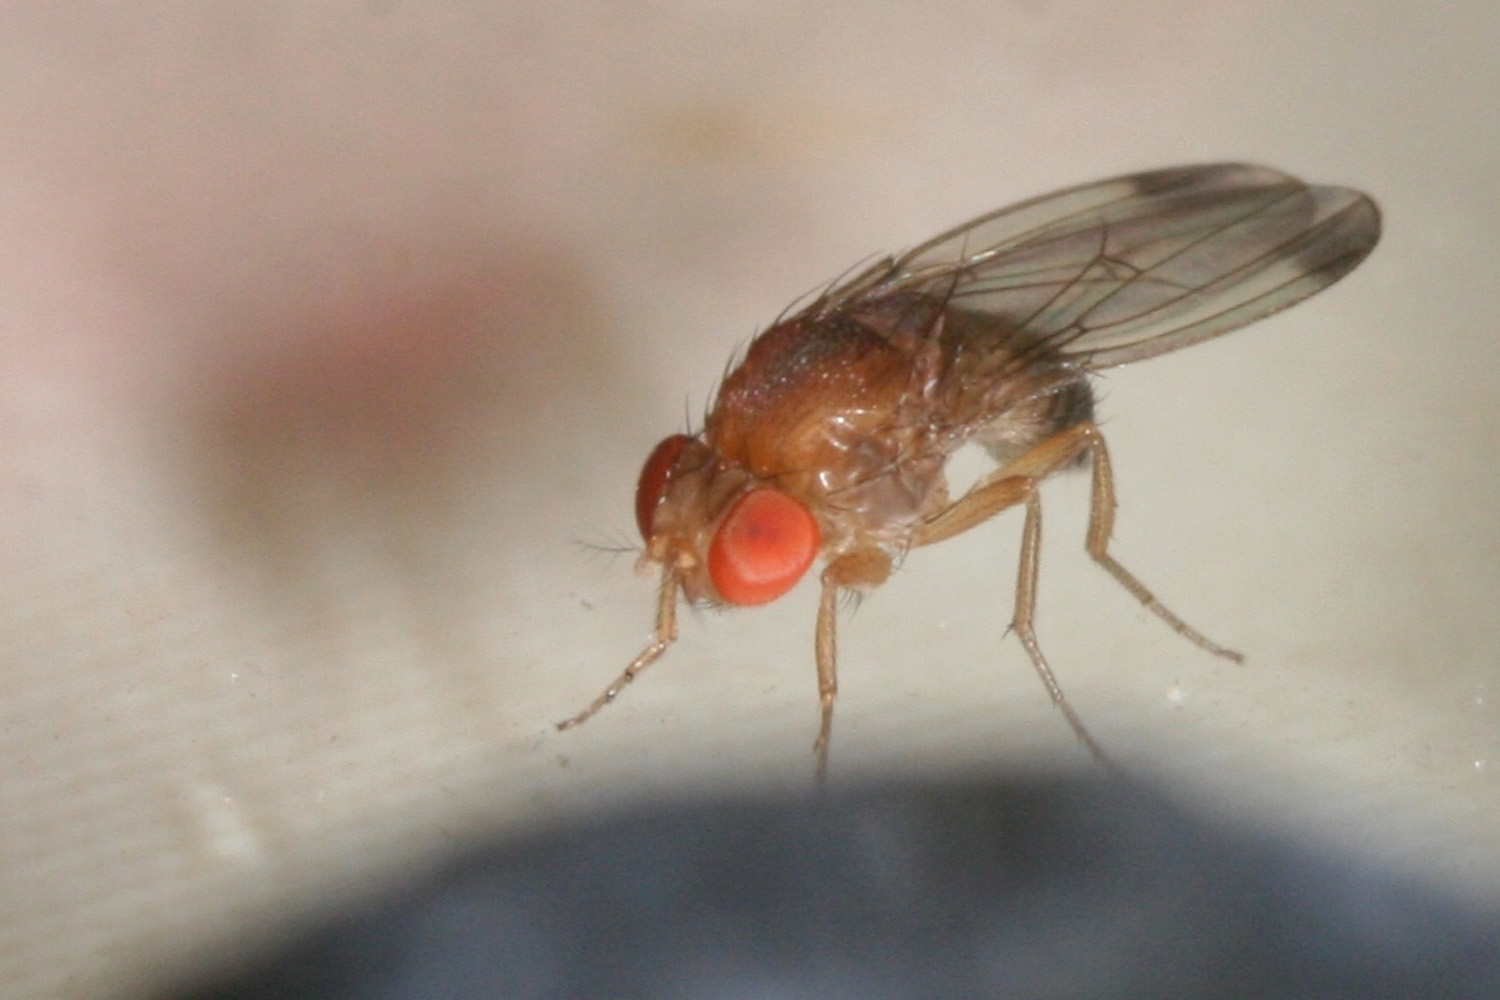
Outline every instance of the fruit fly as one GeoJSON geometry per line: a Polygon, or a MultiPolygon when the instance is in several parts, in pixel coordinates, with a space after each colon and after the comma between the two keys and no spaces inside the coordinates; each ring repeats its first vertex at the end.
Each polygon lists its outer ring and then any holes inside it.
{"type": "Polygon", "coordinates": [[[1378,208],[1368,196],[1347,188],[1311,185],[1264,166],[1219,164],[1155,170],[1073,187],[985,215],[839,281],[758,335],[723,380],[700,433],[668,436],[653,449],[638,479],[634,511],[645,545],[639,568],[660,570],[655,630],[650,643],[593,702],[558,728],[577,726],[595,714],[676,641],[678,599],[709,606],[753,606],[773,601],[794,587],[820,554],[824,559],[814,644],[822,722],[814,746],[819,780],[826,772],[837,686],[835,624],[841,594],[865,595],[881,585],[909,550],[949,539],[1016,505],[1025,509],[1012,627],[1053,700],[1081,741],[1100,761],[1108,761],[1064,696],[1034,631],[1041,525],[1040,484],[1054,473],[1087,463],[1093,472],[1086,552],[1149,610],[1204,650],[1238,661],[1242,656],[1209,640],[1170,611],[1108,551],[1116,504],[1111,463],[1094,412],[1090,373],[1173,351],[1228,332],[1304,299],[1347,274],[1374,248],[1381,230],[1378,208]],[[944,467],[957,449],[973,442],[987,450],[996,466],[957,498],[950,496],[944,467]]]}

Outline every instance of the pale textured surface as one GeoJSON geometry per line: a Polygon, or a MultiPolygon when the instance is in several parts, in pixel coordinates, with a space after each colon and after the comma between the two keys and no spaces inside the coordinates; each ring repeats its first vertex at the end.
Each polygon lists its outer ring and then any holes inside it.
{"type": "MultiPolygon", "coordinates": [[[[1500,521],[1494,516],[1500,177],[1498,7],[1278,3],[975,3],[928,6],[793,4],[659,4],[619,18],[617,5],[213,4],[157,7],[6,5],[0,16],[0,543],[4,669],[0,679],[0,993],[20,998],[131,995],[223,942],[486,827],[514,827],[644,789],[809,782],[815,723],[809,586],[764,611],[685,617],[683,641],[616,705],[578,732],[552,732],[637,651],[650,623],[653,584],[573,543],[629,538],[634,477],[650,446],[700,408],[729,353],[794,297],[858,261],[1017,198],[1130,169],[1241,158],[1372,191],[1387,212],[1385,241],[1365,267],[1310,304],[1224,340],[1110,375],[1102,408],[1121,483],[1118,554],[1190,621],[1251,655],[1243,669],[1210,660],[1141,612],[1083,557],[1084,479],[1052,484],[1039,630],[1064,685],[1097,736],[1134,769],[1160,769],[1180,790],[1478,888],[1500,885],[1496,718],[1500,521]]],[[[1087,765],[1004,629],[1020,518],[1009,517],[911,560],[845,627],[834,775],[961,763],[1087,765]]]]}

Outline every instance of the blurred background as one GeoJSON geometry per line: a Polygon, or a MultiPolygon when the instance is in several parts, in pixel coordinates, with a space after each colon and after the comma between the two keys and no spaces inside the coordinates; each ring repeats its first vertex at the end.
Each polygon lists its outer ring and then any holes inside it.
{"type": "MultiPolygon", "coordinates": [[[[699,418],[728,357],[793,300],[877,252],[900,249],[981,212],[1065,185],[1156,166],[1239,158],[1370,191],[1385,210],[1384,242],[1361,269],[1308,304],[1212,343],[1108,374],[1098,388],[1120,488],[1115,553],[1191,624],[1249,656],[1243,667],[1216,660],[1164,629],[1083,554],[1087,476],[1049,482],[1038,632],[1072,704],[1121,764],[1205,809],[1283,830],[1481,898],[1500,894],[1500,730],[1496,723],[1500,523],[1494,515],[1500,240],[1499,7],[1373,3],[1002,2],[891,3],[429,4],[425,3],[6,4],[0,11],[0,881],[0,996],[136,996],[270,927],[491,831],[522,831],[639,796],[809,787],[817,716],[812,654],[813,584],[762,610],[684,615],[681,642],[614,705],[578,731],[554,732],[640,650],[652,624],[655,584],[633,574],[631,497],[640,463],[657,440],[699,418]]],[[[1015,514],[914,556],[840,628],[841,686],[831,777],[1090,769],[1007,628],[1021,518],[1015,514]]]]}

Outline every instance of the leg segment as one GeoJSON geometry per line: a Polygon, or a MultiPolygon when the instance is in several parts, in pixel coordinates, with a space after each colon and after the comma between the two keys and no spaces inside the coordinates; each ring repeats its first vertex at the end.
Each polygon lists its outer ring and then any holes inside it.
{"type": "Polygon", "coordinates": [[[1068,701],[1042,651],[1034,629],[1034,617],[1040,560],[1041,518],[1040,498],[1036,486],[1039,480],[1025,480],[1033,486],[1025,498],[1026,508],[1014,611],[1011,627],[1017,634],[1054,704],[1063,715],[1078,739],[1088,750],[1093,757],[1111,771],[1116,767],[1091,735],[1068,701]]]}
{"type": "Polygon", "coordinates": [[[1243,662],[1244,655],[1214,642],[1193,628],[1161,603],[1142,583],[1107,551],[1116,507],[1111,463],[1102,435],[1094,424],[1089,424],[1093,475],[1090,519],[1086,540],[1086,549],[1092,558],[1108,572],[1129,592],[1149,610],[1190,641],[1209,652],[1236,662],[1243,662]]]}
{"type": "Polygon", "coordinates": [[[556,724],[557,730],[567,730],[582,724],[615,699],[623,689],[633,681],[635,677],[660,657],[677,638],[676,609],[678,593],[678,579],[669,566],[664,569],[659,591],[655,633],[652,641],[598,697],[576,715],[556,724]]]}
{"type": "Polygon", "coordinates": [[[1053,435],[1013,461],[980,480],[969,492],[931,519],[914,535],[912,547],[929,544],[954,536],[1015,505],[1025,503],[1026,513],[1012,625],[1050,696],[1080,740],[1097,759],[1109,766],[1109,761],[1070,706],[1042,652],[1033,627],[1040,557],[1041,508],[1038,490],[1040,482],[1084,454],[1091,456],[1093,473],[1086,549],[1092,558],[1140,602],[1179,633],[1207,651],[1239,662],[1242,655],[1212,642],[1171,612],[1132,574],[1107,552],[1116,508],[1112,470],[1102,434],[1092,422],[1084,422],[1053,435]]]}
{"type": "Polygon", "coordinates": [[[833,713],[837,692],[837,665],[836,632],[837,600],[841,591],[848,589],[858,592],[867,592],[885,582],[892,569],[891,557],[881,548],[854,549],[832,561],[821,574],[822,587],[815,633],[815,648],[821,715],[819,734],[814,746],[817,780],[821,786],[826,780],[833,713]]]}
{"type": "Polygon", "coordinates": [[[833,712],[837,691],[836,642],[836,620],[838,585],[829,578],[827,571],[823,574],[818,616],[815,631],[815,651],[821,715],[820,729],[814,748],[816,759],[816,780],[821,785],[826,781],[833,712]]]}

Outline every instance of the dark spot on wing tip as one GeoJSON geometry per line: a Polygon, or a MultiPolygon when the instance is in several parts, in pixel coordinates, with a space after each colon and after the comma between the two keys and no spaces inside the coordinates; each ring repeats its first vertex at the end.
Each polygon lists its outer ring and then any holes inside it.
{"type": "Polygon", "coordinates": [[[1297,263],[1311,273],[1317,273],[1332,283],[1351,271],[1373,251],[1381,236],[1381,216],[1377,204],[1365,194],[1349,189],[1315,188],[1319,195],[1337,195],[1349,202],[1338,208],[1320,224],[1321,232],[1317,238],[1308,242],[1296,256],[1297,263]],[[1330,250],[1338,251],[1330,256],[1330,250]]]}
{"type": "Polygon", "coordinates": [[[1134,195],[1151,196],[1178,191],[1201,190],[1216,190],[1233,186],[1264,186],[1285,183],[1300,183],[1290,176],[1270,168],[1244,163],[1215,164],[1169,168],[1137,174],[1131,178],[1134,195]]]}

